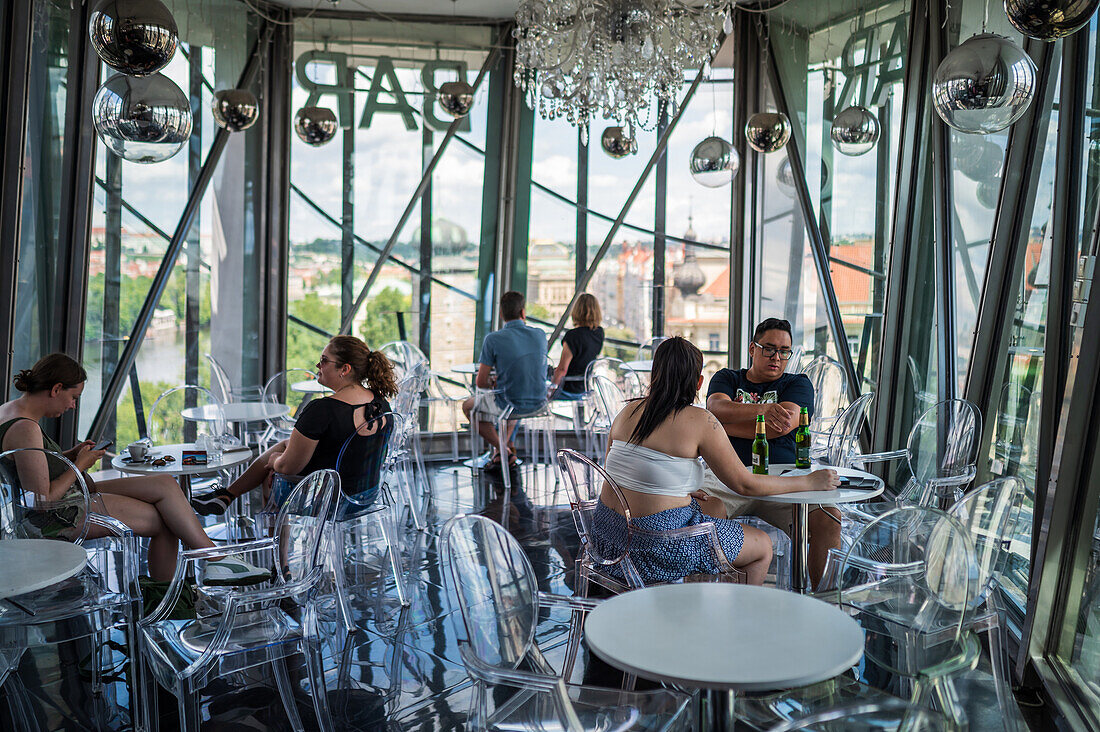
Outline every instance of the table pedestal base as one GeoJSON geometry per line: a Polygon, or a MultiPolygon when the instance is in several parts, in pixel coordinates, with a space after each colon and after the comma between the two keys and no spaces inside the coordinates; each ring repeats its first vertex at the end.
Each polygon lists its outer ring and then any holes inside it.
{"type": "Polygon", "coordinates": [[[801,503],[793,507],[791,571],[791,590],[805,595],[810,587],[806,574],[808,563],[808,521],[809,505],[801,503]]]}
{"type": "Polygon", "coordinates": [[[724,690],[706,689],[700,696],[701,707],[699,716],[700,728],[702,732],[728,732],[734,729],[736,720],[735,712],[736,692],[732,690],[724,690]]]}

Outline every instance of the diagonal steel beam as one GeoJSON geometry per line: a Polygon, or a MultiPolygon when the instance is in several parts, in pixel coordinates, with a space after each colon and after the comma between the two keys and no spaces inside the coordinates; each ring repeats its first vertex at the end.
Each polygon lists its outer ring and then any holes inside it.
{"type": "MultiPolygon", "coordinates": [[[[133,365],[157,306],[195,218],[198,214],[200,205],[231,134],[227,129],[219,128],[187,201],[149,291],[138,314],[119,361],[103,391],[103,397],[88,432],[88,439],[98,439],[114,409],[123,385],[133,365]]],[[[259,71],[262,58],[274,35],[275,24],[265,23],[257,39],[236,88],[249,88],[259,71]]]]}
{"type": "MultiPolygon", "coordinates": [[[[804,228],[809,239],[819,285],[824,302],[827,320],[835,342],[838,358],[847,376],[849,398],[853,401],[860,396],[862,380],[856,372],[849,348],[829,267],[829,256],[807,186],[802,152],[799,148],[799,134],[792,134],[786,148],[798,200],[805,224],[804,228]]],[[[767,52],[769,56],[768,79],[778,111],[786,115],[792,126],[797,124],[797,116],[792,112],[779,76],[779,65],[774,50],[774,45],[768,44],[767,52]]]]}
{"type": "MultiPolygon", "coordinates": [[[[448,127],[433,157],[425,167],[422,177],[386,244],[379,254],[367,280],[350,309],[346,314],[341,324],[339,335],[350,334],[354,319],[379,275],[382,267],[390,255],[404,226],[430,183],[433,172],[456,133],[461,122],[461,118],[456,118],[448,127]]],[[[494,48],[485,60],[473,85],[476,92],[500,53],[499,48],[494,48]]]]}
{"type": "Polygon", "coordinates": [[[549,338],[550,345],[560,336],[570,316],[577,299],[583,294],[593,277],[598,266],[609,249],[615,235],[624,222],[626,216],[659,159],[663,156],[671,135],[703,79],[703,70],[700,69],[676,112],[658,139],[655,149],[637,180],[631,192],[584,275],[577,281],[576,290],[549,338]]]}

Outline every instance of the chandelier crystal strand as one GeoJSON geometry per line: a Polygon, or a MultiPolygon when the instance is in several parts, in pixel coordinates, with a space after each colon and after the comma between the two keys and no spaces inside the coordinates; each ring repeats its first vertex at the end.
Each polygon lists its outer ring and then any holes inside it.
{"type": "Polygon", "coordinates": [[[683,85],[685,69],[699,68],[717,53],[723,23],[731,8],[730,0],[710,0],[692,5],[680,0],[523,0],[517,10],[514,34],[516,45],[515,83],[524,90],[528,106],[547,119],[563,118],[575,126],[586,128],[595,117],[612,120],[629,129],[653,130],[657,123],[651,110],[654,99],[675,108],[676,95],[683,85]]]}

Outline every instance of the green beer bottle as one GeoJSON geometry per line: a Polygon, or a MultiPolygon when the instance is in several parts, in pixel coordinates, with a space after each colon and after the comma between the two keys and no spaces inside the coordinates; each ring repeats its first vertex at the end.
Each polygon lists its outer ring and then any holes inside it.
{"type": "Polygon", "coordinates": [[[801,469],[807,469],[811,467],[810,451],[811,441],[811,437],[809,427],[808,407],[802,407],[800,411],[799,425],[794,435],[796,456],[795,467],[801,469]]]}
{"type": "Polygon", "coordinates": [[[752,472],[755,474],[768,474],[769,470],[769,447],[765,432],[765,420],[763,415],[758,415],[756,422],[756,434],[755,439],[752,445],[752,472]]]}

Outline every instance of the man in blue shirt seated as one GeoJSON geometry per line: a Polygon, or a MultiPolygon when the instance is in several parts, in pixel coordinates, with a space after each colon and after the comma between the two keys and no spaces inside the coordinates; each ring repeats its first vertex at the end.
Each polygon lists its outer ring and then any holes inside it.
{"type": "MultiPolygon", "coordinates": [[[[520,292],[510,291],[503,294],[500,301],[500,310],[504,324],[501,329],[487,335],[483,342],[475,385],[482,390],[495,389],[494,393],[480,393],[463,402],[463,410],[469,420],[477,420],[478,433],[495,448],[492,463],[500,460],[498,435],[495,425],[509,406],[512,414],[521,415],[538,410],[547,400],[547,338],[542,330],[527,325],[525,321],[525,298],[520,292]],[[496,370],[495,385],[491,372],[496,370]]],[[[514,422],[507,424],[509,464],[515,460],[510,440],[514,422]]]]}
{"type": "MultiPolygon", "coordinates": [[[[769,448],[769,462],[774,465],[789,464],[792,468],[795,461],[794,431],[798,428],[801,407],[806,407],[812,419],[814,407],[814,388],[805,374],[784,373],[792,354],[792,338],[790,322],[768,317],[757,326],[749,346],[750,368],[737,370],[721,369],[712,378],[708,388],[707,407],[723,425],[733,447],[747,467],[752,464],[751,444],[754,440],[757,415],[764,415],[769,448]]],[[[809,542],[808,571],[815,586],[823,574],[828,548],[840,548],[840,515],[836,508],[814,504],[809,506],[809,542]]],[[[746,514],[755,515],[791,535],[793,514],[793,506],[743,497],[709,477],[703,489],[722,499],[730,518],[746,514]]]]}

